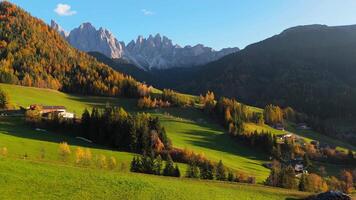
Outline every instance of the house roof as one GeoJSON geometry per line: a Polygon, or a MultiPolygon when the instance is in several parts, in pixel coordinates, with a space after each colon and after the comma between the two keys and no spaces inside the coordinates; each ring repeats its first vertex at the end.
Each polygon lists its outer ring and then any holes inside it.
{"type": "Polygon", "coordinates": [[[45,110],[50,110],[63,109],[67,109],[63,106],[42,106],[42,109],[45,110]]]}

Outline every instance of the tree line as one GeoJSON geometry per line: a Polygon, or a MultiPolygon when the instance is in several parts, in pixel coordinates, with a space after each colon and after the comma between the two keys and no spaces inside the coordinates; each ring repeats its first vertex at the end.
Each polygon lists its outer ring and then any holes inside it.
{"type": "Polygon", "coordinates": [[[352,171],[348,170],[341,170],[338,177],[332,176],[327,176],[324,170],[317,171],[309,173],[304,173],[297,177],[294,168],[290,165],[284,165],[278,161],[274,160],[272,164],[271,171],[269,177],[266,179],[265,184],[270,186],[286,188],[287,189],[293,189],[302,191],[313,192],[324,192],[330,190],[338,191],[342,191],[346,193],[352,193],[356,179],[356,169],[352,171]]]}
{"type": "Polygon", "coordinates": [[[96,143],[106,145],[117,149],[140,153],[146,152],[167,150],[171,149],[171,142],[167,136],[164,128],[157,117],[153,117],[148,114],[140,113],[133,115],[127,112],[122,108],[107,107],[102,109],[93,108],[91,112],[85,110],[82,115],[81,120],[70,120],[61,118],[55,114],[46,119],[42,118],[39,110],[30,110],[26,112],[26,121],[32,125],[43,127],[54,130],[70,130],[77,133],[82,137],[91,140],[96,143]]]}

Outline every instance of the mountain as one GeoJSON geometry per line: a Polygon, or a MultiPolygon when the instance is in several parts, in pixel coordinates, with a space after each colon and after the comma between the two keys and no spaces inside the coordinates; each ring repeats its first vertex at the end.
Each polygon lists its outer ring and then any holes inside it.
{"type": "MultiPolygon", "coordinates": [[[[97,61],[96,59],[71,47],[58,32],[52,29],[42,21],[33,17],[28,13],[16,6],[5,1],[0,3],[0,82],[45,88],[50,88],[74,93],[98,95],[113,96],[136,96],[138,92],[137,88],[140,84],[131,78],[115,71],[106,65],[97,61]]],[[[59,30],[59,25],[56,29],[59,30]]]]}
{"type": "Polygon", "coordinates": [[[68,37],[68,33],[59,25],[53,20],[51,20],[51,28],[57,31],[61,36],[65,38],[68,37]]]}
{"type": "Polygon", "coordinates": [[[242,101],[258,106],[264,106],[270,102],[284,106],[291,106],[312,116],[317,116],[324,119],[338,117],[346,119],[356,117],[356,25],[331,27],[323,25],[309,25],[307,26],[300,26],[288,29],[279,34],[260,42],[253,44],[238,52],[227,56],[219,60],[200,67],[193,72],[188,72],[180,76],[181,80],[175,80],[175,89],[197,94],[212,90],[218,95],[237,98],[242,101]]]}
{"type": "Polygon", "coordinates": [[[189,67],[201,65],[214,61],[222,57],[227,55],[238,51],[238,48],[227,48],[220,51],[216,51],[211,48],[204,46],[200,44],[193,46],[188,46],[182,47],[178,45],[173,45],[172,41],[165,36],[161,37],[159,33],[153,37],[151,34],[147,39],[140,36],[135,41],[131,41],[126,47],[126,51],[129,52],[130,58],[129,58],[133,63],[142,68],[147,69],[166,69],[180,67],[189,67]]]}
{"type": "Polygon", "coordinates": [[[119,42],[114,36],[111,32],[106,29],[101,28],[96,31],[96,28],[89,23],[83,23],[80,27],[73,29],[70,33],[67,38],[68,42],[73,46],[78,49],[86,52],[95,51],[102,52],[103,54],[112,58],[119,58],[123,57],[125,45],[123,42],[119,42]]]}
{"type": "Polygon", "coordinates": [[[229,54],[239,51],[239,48],[226,48],[219,51],[216,51],[209,47],[206,47],[200,44],[193,46],[188,46],[182,47],[178,45],[174,45],[170,39],[164,36],[161,37],[158,33],[155,37],[151,35],[147,38],[140,36],[134,41],[132,41],[126,45],[122,42],[118,41],[111,32],[103,28],[96,29],[91,23],[84,23],[70,32],[69,35],[64,34],[63,29],[56,23],[52,20],[51,27],[59,32],[73,47],[86,52],[98,52],[110,58],[117,59],[124,59],[133,64],[145,70],[158,69],[166,69],[178,67],[191,67],[205,64],[223,57],[229,54]]]}

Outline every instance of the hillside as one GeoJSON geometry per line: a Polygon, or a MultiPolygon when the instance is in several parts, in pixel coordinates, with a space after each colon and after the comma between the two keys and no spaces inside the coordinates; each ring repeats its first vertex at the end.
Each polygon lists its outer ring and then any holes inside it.
{"type": "MultiPolygon", "coordinates": [[[[261,165],[267,161],[267,155],[235,142],[226,134],[224,129],[213,121],[202,112],[198,110],[190,108],[162,108],[164,109],[146,110],[144,111],[159,117],[166,130],[168,137],[172,140],[174,147],[187,148],[203,154],[208,158],[217,162],[221,159],[225,165],[231,168],[251,175],[256,176],[258,182],[263,182],[268,175],[269,170],[261,165]]],[[[94,106],[104,106],[108,103],[115,106],[121,106],[131,112],[143,112],[136,107],[136,100],[132,99],[102,97],[78,96],[67,94],[52,90],[19,86],[14,85],[0,84],[0,88],[8,93],[12,102],[18,107],[20,106],[27,107],[32,104],[55,105],[65,105],[67,110],[80,115],[85,108],[90,108],[94,106]]],[[[294,129],[292,125],[287,129],[304,137],[307,141],[316,140],[333,145],[342,150],[352,149],[356,151],[355,147],[322,135],[313,131],[301,131],[294,129]]],[[[285,132],[279,131],[266,125],[262,126],[254,124],[248,124],[247,127],[250,131],[261,130],[269,131],[275,134],[284,134],[285,132]]],[[[344,166],[327,165],[326,168],[332,174],[337,174],[339,169],[343,168],[344,166]]],[[[16,130],[16,123],[8,127],[4,130],[16,130]]],[[[30,132],[26,129],[20,129],[17,134],[21,135],[22,132],[30,132]]],[[[257,112],[261,112],[259,108],[249,107],[257,112]]],[[[19,127],[23,126],[17,125],[19,127]]]]}
{"type": "MultiPolygon", "coordinates": [[[[215,199],[237,198],[242,199],[249,199],[253,197],[259,199],[281,199],[302,197],[307,195],[303,193],[254,185],[222,183],[213,181],[200,181],[182,178],[180,179],[128,173],[131,160],[134,154],[130,153],[114,151],[103,146],[88,143],[80,139],[74,138],[75,133],[56,133],[34,129],[25,124],[22,118],[16,117],[0,117],[0,170],[2,199],[11,199],[14,190],[20,193],[18,199],[34,198],[39,199],[63,199],[80,198],[90,199],[101,198],[119,198],[130,197],[130,199],[142,199],[142,194],[145,198],[166,199],[204,199],[209,196],[215,199]],[[75,164],[75,149],[79,147],[89,148],[93,156],[93,163],[99,156],[114,157],[117,161],[117,167],[113,171],[97,168],[95,164],[84,168],[75,164]],[[68,159],[62,160],[59,154],[59,144],[62,140],[68,142],[73,153],[68,159]],[[3,151],[5,146],[7,150],[5,155],[3,151]],[[49,189],[57,191],[48,193],[49,189]],[[33,187],[26,187],[29,183],[33,187]],[[105,189],[105,193],[100,192],[105,189]]],[[[177,146],[187,146],[205,152],[210,158],[221,159],[232,158],[226,164],[232,167],[231,163],[238,163],[247,172],[256,173],[256,170],[246,170],[255,166],[257,171],[261,170],[257,161],[251,158],[244,158],[240,155],[233,155],[222,150],[230,151],[233,144],[225,141],[223,147],[221,141],[216,141],[216,150],[208,150],[214,146],[207,146],[193,147],[198,142],[202,142],[209,138],[212,139],[221,134],[215,125],[209,126],[211,130],[207,132],[207,127],[195,122],[168,116],[163,120],[163,113],[161,117],[166,126],[169,135],[177,146]],[[199,136],[180,136],[181,131],[196,129],[212,136],[207,135],[203,137],[199,136]],[[192,144],[188,141],[194,141],[192,144]],[[180,130],[175,131],[178,127],[180,130]]],[[[61,102],[68,103],[68,108],[72,109],[80,106],[84,107],[91,106],[83,101],[71,100],[72,96],[46,89],[30,88],[11,85],[1,85],[1,88],[13,91],[11,97],[16,103],[21,94],[38,93],[38,99],[33,98],[27,101],[43,103],[50,103],[52,98],[61,102]],[[48,95],[48,101],[42,101],[43,95],[48,95]]],[[[129,100],[122,100],[116,104],[130,107],[129,100]]],[[[191,111],[185,114],[191,117],[198,117],[197,113],[191,111]]],[[[179,164],[182,174],[185,170],[185,165],[179,164]]],[[[104,105],[106,101],[100,101],[96,106],[104,105]]],[[[86,102],[90,102],[93,97],[88,97],[86,102]]],[[[236,149],[245,149],[237,144],[236,149]]],[[[26,101],[17,105],[27,105],[26,101]]],[[[245,153],[252,157],[254,154],[245,153]]]]}
{"type": "Polygon", "coordinates": [[[0,82],[45,88],[50,88],[74,93],[102,95],[109,96],[138,96],[137,87],[139,83],[129,77],[127,77],[120,73],[97,61],[92,57],[71,47],[57,32],[53,30],[41,20],[33,17],[22,9],[8,2],[4,1],[0,3],[0,68],[0,82]]]}
{"type": "Polygon", "coordinates": [[[236,53],[196,69],[179,74],[176,80],[166,80],[155,86],[160,87],[172,86],[180,91],[198,94],[204,93],[208,90],[213,90],[216,95],[234,97],[245,103],[263,107],[267,104],[272,103],[284,106],[290,106],[302,112],[322,118],[352,118],[356,116],[356,84],[355,80],[356,64],[355,54],[356,50],[356,26],[349,26],[331,27],[319,25],[312,25],[292,28],[265,40],[248,46],[244,49],[236,53]]]}
{"type": "MultiPolygon", "coordinates": [[[[236,170],[244,172],[250,175],[256,176],[257,180],[261,183],[268,176],[269,170],[261,165],[267,160],[267,155],[253,150],[242,145],[237,144],[230,139],[228,135],[224,134],[224,129],[218,125],[198,110],[189,108],[185,109],[177,108],[164,108],[166,109],[147,110],[145,111],[160,118],[163,126],[165,127],[168,137],[172,139],[173,145],[180,148],[187,148],[193,150],[198,153],[202,153],[210,159],[216,162],[223,160],[226,166],[236,170]]],[[[115,106],[122,106],[127,110],[133,112],[141,112],[144,110],[139,110],[136,106],[137,102],[135,99],[94,97],[75,96],[51,90],[18,86],[12,85],[0,84],[0,88],[7,92],[10,96],[11,101],[18,106],[27,107],[32,104],[55,105],[65,105],[69,111],[73,111],[80,116],[85,108],[90,108],[94,106],[104,106],[108,103],[115,106]]]]}
{"type": "Polygon", "coordinates": [[[240,199],[273,200],[298,199],[306,196],[308,194],[298,192],[261,186],[252,186],[241,184],[226,184],[222,183],[170,178],[129,173],[115,172],[74,167],[62,165],[54,165],[50,163],[45,163],[4,158],[0,158],[0,166],[1,170],[0,175],[1,192],[3,200],[13,199],[14,190],[17,193],[16,199],[96,199],[181,199],[205,199],[209,198],[218,199],[240,199]]]}

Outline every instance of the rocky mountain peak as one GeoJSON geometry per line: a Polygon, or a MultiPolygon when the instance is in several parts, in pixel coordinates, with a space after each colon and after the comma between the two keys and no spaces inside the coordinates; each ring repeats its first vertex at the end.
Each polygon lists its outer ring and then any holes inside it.
{"type": "Polygon", "coordinates": [[[68,36],[68,33],[59,25],[53,20],[51,20],[51,25],[50,23],[51,28],[55,30],[63,37],[64,37],[64,38],[68,36]]]}
{"type": "Polygon", "coordinates": [[[74,29],[67,35],[54,20],[51,24],[52,27],[63,35],[67,39],[70,44],[80,50],[88,52],[99,52],[111,58],[121,58],[126,60],[131,63],[136,65],[142,69],[149,70],[153,68],[166,69],[176,67],[191,67],[205,64],[209,62],[214,61],[228,54],[238,51],[238,48],[234,48],[224,49],[220,51],[216,51],[209,47],[199,44],[192,46],[186,46],[183,48],[179,45],[174,43],[167,37],[158,33],[154,35],[149,35],[147,39],[140,35],[137,37],[136,41],[133,40],[126,45],[122,42],[121,42],[108,30],[104,28],[96,29],[91,23],[87,22],[82,24],[77,28],[74,29]]]}

